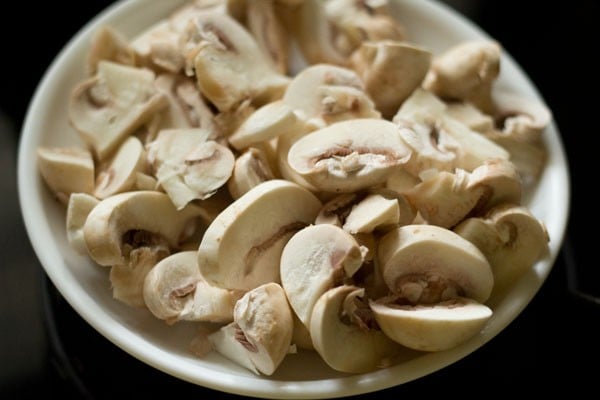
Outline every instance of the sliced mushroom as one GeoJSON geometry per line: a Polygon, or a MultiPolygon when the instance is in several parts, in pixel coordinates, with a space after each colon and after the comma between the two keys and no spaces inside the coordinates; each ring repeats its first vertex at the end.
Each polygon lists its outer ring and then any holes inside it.
{"type": "Polygon", "coordinates": [[[378,257],[384,280],[392,292],[410,304],[432,304],[458,297],[466,297],[482,303],[488,299],[494,284],[494,279],[490,265],[485,257],[476,246],[452,231],[434,225],[407,225],[391,231],[381,239],[378,249],[378,257]]]}
{"type": "Polygon", "coordinates": [[[135,57],[133,49],[130,46],[127,39],[119,32],[108,26],[103,26],[94,34],[90,46],[87,62],[88,75],[92,76],[96,74],[98,63],[103,60],[115,62],[119,64],[133,66],[135,63],[135,57]]]}
{"type": "Polygon", "coordinates": [[[125,66],[102,60],[98,65],[98,72],[95,76],[80,83],[73,92],[69,106],[69,119],[86,144],[91,147],[99,160],[103,161],[111,154],[126,137],[151,118],[153,114],[167,106],[167,99],[154,88],[154,73],[148,70],[125,66]]]}
{"type": "Polygon", "coordinates": [[[342,284],[344,280],[352,276],[360,267],[363,261],[363,252],[354,238],[340,228],[329,224],[321,224],[307,227],[293,235],[284,248],[281,257],[280,268],[282,285],[287,295],[291,306],[301,321],[308,327],[314,305],[322,294],[333,287],[342,284]]]}
{"type": "Polygon", "coordinates": [[[37,156],[38,168],[46,184],[50,189],[56,198],[63,203],[67,204],[72,193],[85,193],[92,194],[94,187],[94,164],[92,156],[89,151],[75,147],[66,147],[62,148],[54,147],[39,147],[37,151],[37,156]]]}
{"type": "Polygon", "coordinates": [[[193,63],[200,90],[220,111],[227,111],[237,108],[245,99],[251,99],[254,104],[261,105],[280,98],[289,82],[288,78],[275,72],[268,60],[262,57],[255,57],[262,52],[255,40],[237,21],[225,14],[218,12],[204,12],[194,19],[194,24],[190,24],[187,29],[186,58],[193,63]]]}
{"type": "Polygon", "coordinates": [[[82,255],[87,255],[88,250],[84,239],[83,228],[88,215],[91,211],[99,202],[99,200],[93,196],[83,193],[72,193],[69,197],[66,220],[67,238],[70,246],[82,255]]]}
{"type": "Polygon", "coordinates": [[[484,218],[470,218],[464,221],[455,228],[455,232],[478,247],[490,262],[494,275],[495,284],[493,296],[506,293],[522,274],[533,267],[534,263],[539,259],[547,247],[548,234],[543,224],[534,217],[526,208],[511,204],[505,204],[494,208],[484,218]]]}
{"type": "Polygon", "coordinates": [[[542,103],[530,100],[518,95],[505,92],[497,92],[494,96],[494,100],[495,110],[494,114],[498,128],[497,134],[517,141],[532,142],[538,142],[543,131],[550,122],[552,117],[550,112],[542,103]]]}
{"type": "Polygon", "coordinates": [[[477,108],[470,103],[462,102],[449,102],[445,111],[448,116],[459,121],[470,129],[483,134],[490,132],[494,127],[494,121],[491,116],[483,113],[477,108]]]}
{"type": "Polygon", "coordinates": [[[149,159],[152,163],[158,181],[178,208],[182,208],[191,201],[197,199],[204,200],[214,194],[216,190],[225,184],[230,177],[234,166],[234,156],[230,150],[214,141],[206,139],[211,133],[201,129],[187,129],[183,130],[164,130],[160,132],[156,140],[149,147],[149,159]]]}
{"type": "Polygon", "coordinates": [[[190,220],[197,217],[205,217],[206,212],[200,206],[192,205],[178,211],[166,194],[154,191],[136,191],[117,194],[103,200],[90,212],[83,228],[85,241],[91,258],[97,263],[104,266],[125,265],[130,251],[140,246],[148,246],[154,243],[167,243],[170,249],[177,249],[181,235],[190,220]]]}
{"type": "Polygon", "coordinates": [[[215,350],[230,359],[247,368],[257,374],[272,375],[290,350],[293,330],[293,317],[283,290],[278,284],[271,282],[262,285],[246,293],[236,304],[234,310],[234,322],[209,336],[215,350]]]}
{"type": "Polygon", "coordinates": [[[349,69],[326,64],[309,66],[293,78],[284,94],[283,101],[295,111],[298,117],[308,124],[310,128],[320,128],[335,122],[357,118],[379,118],[380,115],[372,101],[364,91],[363,83],[357,74],[349,69]]]}
{"type": "Polygon", "coordinates": [[[370,301],[370,307],[379,326],[386,335],[398,343],[413,349],[423,351],[441,351],[453,348],[465,342],[479,333],[492,315],[492,310],[486,306],[468,298],[456,298],[431,305],[408,305],[386,304],[370,301]]]}
{"type": "Polygon", "coordinates": [[[321,203],[312,193],[296,184],[280,180],[271,180],[260,184],[235,201],[216,217],[207,229],[198,250],[198,263],[204,278],[221,287],[232,289],[248,290],[268,282],[279,282],[279,260],[284,246],[293,234],[313,221],[321,207],[321,203]]]}
{"type": "Polygon", "coordinates": [[[227,184],[228,190],[233,198],[237,199],[254,187],[261,183],[275,178],[273,173],[270,168],[269,163],[264,152],[256,148],[249,148],[246,152],[239,156],[235,161],[233,172],[227,184]]]}
{"type": "Polygon", "coordinates": [[[246,1],[246,23],[250,32],[254,36],[264,55],[269,58],[273,65],[275,70],[281,74],[286,74],[288,67],[288,35],[276,13],[274,0],[263,0],[261,1],[246,1]]]}
{"type": "Polygon", "coordinates": [[[421,180],[408,172],[405,167],[403,168],[397,168],[391,173],[386,181],[385,185],[386,189],[390,190],[402,196],[416,186],[421,180]]]}
{"type": "Polygon", "coordinates": [[[167,21],[161,21],[133,39],[131,45],[136,57],[136,61],[143,66],[162,72],[165,71],[176,73],[180,72],[186,63],[179,47],[180,33],[173,29],[171,24],[167,21]]]}
{"type": "Polygon", "coordinates": [[[306,135],[293,144],[288,153],[288,162],[292,169],[319,190],[331,192],[350,192],[373,186],[385,182],[393,169],[402,164],[410,157],[411,151],[398,134],[398,129],[396,125],[388,121],[379,119],[357,119],[340,122],[306,135]]]}
{"type": "Polygon", "coordinates": [[[329,366],[338,371],[353,373],[359,373],[368,372],[389,366],[400,351],[401,347],[385,335],[381,330],[374,328],[374,320],[364,297],[364,289],[353,286],[344,285],[329,290],[322,295],[315,304],[310,321],[310,332],[315,349],[329,366]]]}
{"type": "Polygon", "coordinates": [[[376,42],[365,42],[354,52],[351,59],[352,65],[364,82],[365,90],[373,100],[377,108],[385,118],[392,118],[400,106],[422,82],[431,64],[431,52],[416,46],[401,42],[387,41],[378,41],[376,42]]]}
{"type": "Polygon", "coordinates": [[[499,204],[506,203],[520,204],[522,193],[522,186],[520,177],[514,165],[509,161],[500,159],[486,162],[472,172],[469,178],[469,189],[482,187],[484,190],[483,196],[479,200],[478,204],[472,212],[473,215],[480,215],[499,204]]]}
{"type": "Polygon", "coordinates": [[[151,269],[145,278],[143,290],[144,301],[149,310],[158,318],[165,320],[170,324],[174,323],[180,320],[217,322],[218,323],[228,323],[233,321],[233,311],[235,303],[241,295],[240,293],[216,287],[209,284],[204,280],[198,268],[196,251],[184,251],[172,255],[162,260],[151,269]]]}
{"type": "Polygon", "coordinates": [[[546,148],[538,143],[533,143],[521,141],[517,141],[506,137],[498,136],[494,136],[493,141],[505,148],[509,152],[511,161],[517,169],[522,181],[523,187],[530,188],[537,182],[544,168],[547,158],[546,148]]]}
{"type": "Polygon", "coordinates": [[[433,63],[424,83],[424,87],[443,98],[453,100],[462,100],[470,102],[486,113],[490,114],[494,110],[491,94],[492,85],[499,74],[500,66],[501,48],[496,42],[480,40],[476,41],[467,41],[453,47],[434,59],[433,63]]]}
{"type": "Polygon", "coordinates": [[[121,144],[112,159],[108,161],[108,165],[100,170],[96,178],[96,182],[94,194],[97,198],[102,199],[106,198],[114,194],[131,190],[136,186],[137,178],[137,174],[145,171],[146,165],[146,160],[144,148],[140,140],[135,137],[130,137],[121,144]]]}
{"type": "Polygon", "coordinates": [[[251,114],[227,140],[236,150],[242,150],[250,146],[273,139],[283,134],[292,133],[300,129],[304,129],[301,122],[290,107],[282,101],[275,101],[260,108],[251,114]]]}

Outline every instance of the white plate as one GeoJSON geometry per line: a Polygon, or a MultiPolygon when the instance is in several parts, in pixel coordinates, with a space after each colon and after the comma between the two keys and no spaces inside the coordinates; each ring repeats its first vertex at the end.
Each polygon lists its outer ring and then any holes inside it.
{"type": "MultiPolygon", "coordinates": [[[[133,356],[167,373],[193,383],[219,390],[246,395],[279,398],[308,398],[346,396],[370,392],[411,381],[451,364],[475,350],[491,339],[510,323],[534,296],[550,271],[561,244],[566,225],[569,205],[569,181],[564,153],[556,127],[552,124],[545,133],[545,143],[548,149],[548,162],[539,184],[528,204],[533,213],[546,224],[550,238],[549,251],[495,309],[494,316],[482,333],[463,345],[450,351],[427,354],[395,366],[372,373],[353,375],[338,373],[329,369],[314,352],[288,356],[277,372],[272,377],[258,377],[215,354],[203,359],[195,358],[188,350],[188,344],[194,333],[194,324],[184,323],[171,327],[154,318],[148,311],[132,309],[112,299],[107,269],[96,266],[88,258],[77,255],[67,244],[65,229],[65,214],[63,208],[54,201],[41,180],[36,163],[36,148],[41,145],[57,145],[82,144],[67,121],[67,101],[74,85],[83,78],[84,60],[92,34],[100,25],[109,24],[131,37],[166,15],[183,1],[133,0],[119,2],[98,16],[76,35],[54,61],[38,88],[26,117],[19,152],[18,172],[19,196],[27,230],[36,253],[48,275],[61,293],[77,312],[100,333],[133,356]]],[[[407,28],[411,40],[438,52],[466,39],[487,37],[482,31],[447,7],[430,1],[393,1],[393,11],[407,28]]],[[[506,53],[502,60],[502,70],[497,86],[509,89],[534,99],[543,101],[524,73],[506,53]]]]}

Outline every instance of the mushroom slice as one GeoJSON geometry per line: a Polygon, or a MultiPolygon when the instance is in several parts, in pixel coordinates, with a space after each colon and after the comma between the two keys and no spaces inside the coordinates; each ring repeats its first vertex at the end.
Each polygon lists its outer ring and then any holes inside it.
{"type": "Polygon", "coordinates": [[[375,106],[363,89],[363,83],[357,74],[349,69],[325,64],[308,66],[293,78],[284,95],[283,101],[295,111],[300,119],[307,123],[309,127],[320,128],[332,122],[357,118],[378,118],[380,115],[375,106]]]}
{"type": "Polygon", "coordinates": [[[517,141],[532,142],[538,142],[544,129],[550,122],[552,118],[550,111],[542,104],[511,93],[503,92],[499,92],[494,95],[495,112],[494,115],[498,126],[498,130],[497,134],[517,141]]]}
{"type": "Polygon", "coordinates": [[[499,144],[509,152],[511,161],[516,168],[522,180],[523,187],[532,187],[538,180],[546,162],[547,155],[544,147],[538,143],[519,141],[505,137],[495,135],[491,138],[495,143],[499,144]]]}
{"type": "Polygon", "coordinates": [[[336,28],[327,18],[325,11],[325,6],[321,0],[305,0],[296,6],[288,8],[289,13],[286,19],[303,56],[309,64],[316,64],[321,63],[343,65],[347,63],[347,55],[340,51],[335,44],[336,38],[336,28]]]}
{"type": "Polygon", "coordinates": [[[264,152],[256,148],[250,148],[236,159],[231,177],[228,182],[227,186],[230,193],[234,199],[237,199],[254,187],[263,182],[274,179],[274,175],[269,166],[268,161],[264,152]]]}
{"type": "Polygon", "coordinates": [[[383,332],[390,338],[403,346],[422,351],[441,351],[450,349],[463,343],[479,333],[492,315],[492,310],[486,306],[468,298],[456,298],[431,305],[408,305],[386,304],[370,301],[370,307],[377,322],[383,332]]]}
{"type": "Polygon", "coordinates": [[[82,138],[94,151],[100,161],[104,161],[119,144],[129,135],[151,118],[153,114],[167,106],[167,99],[154,88],[154,73],[148,70],[125,66],[102,60],[98,65],[98,71],[97,75],[80,83],[73,92],[69,106],[69,119],[82,138]]]}
{"type": "Polygon", "coordinates": [[[117,194],[103,200],[90,212],[83,228],[85,241],[91,258],[97,263],[104,266],[124,265],[129,256],[129,252],[139,246],[147,246],[165,241],[171,249],[177,248],[182,232],[191,219],[198,217],[204,217],[206,213],[200,206],[192,205],[178,211],[166,194],[154,191],[135,191],[117,194]]]}
{"type": "Polygon", "coordinates": [[[87,255],[88,250],[84,239],[83,228],[88,215],[91,211],[99,202],[99,200],[93,196],[83,193],[72,193],[68,200],[66,221],[67,237],[70,246],[82,255],[87,255]]]}
{"type": "Polygon", "coordinates": [[[216,190],[225,184],[230,177],[234,166],[235,159],[231,151],[226,147],[207,139],[210,132],[200,129],[185,129],[181,130],[164,130],[160,132],[157,138],[149,147],[149,159],[152,163],[158,181],[178,208],[182,208],[191,201],[197,199],[204,200],[214,194],[216,190]]]}
{"type": "Polygon", "coordinates": [[[489,261],[492,267],[495,282],[494,295],[505,293],[516,281],[520,276],[533,266],[547,248],[548,234],[543,224],[534,217],[526,208],[511,204],[505,204],[494,208],[484,218],[469,218],[454,228],[455,232],[472,243],[479,248],[489,261]]]}
{"type": "Polygon", "coordinates": [[[398,129],[396,125],[388,121],[379,119],[357,119],[340,122],[306,135],[293,144],[288,153],[288,161],[291,168],[319,190],[331,192],[350,192],[373,186],[385,182],[393,169],[404,163],[410,157],[411,151],[398,134],[398,129]]]}
{"type": "Polygon", "coordinates": [[[329,366],[338,371],[353,373],[364,373],[389,366],[395,357],[399,354],[401,347],[385,335],[381,330],[374,328],[374,320],[364,297],[364,289],[353,286],[344,285],[329,290],[322,295],[315,304],[310,321],[310,332],[315,349],[329,366]]]}
{"type": "Polygon", "coordinates": [[[260,108],[251,114],[228,139],[229,144],[238,150],[242,150],[250,146],[273,139],[285,133],[292,132],[302,128],[301,123],[291,108],[287,104],[282,101],[275,101],[260,108]]]}
{"type": "Polygon", "coordinates": [[[441,97],[447,99],[469,101],[482,111],[489,114],[494,110],[491,95],[492,84],[499,74],[500,64],[501,48],[495,41],[467,41],[453,47],[434,59],[433,63],[424,83],[424,87],[441,97]]]}
{"type": "Polygon", "coordinates": [[[209,138],[216,138],[218,135],[213,113],[204,101],[194,82],[190,79],[184,78],[178,75],[168,74],[160,74],[155,81],[155,86],[158,91],[167,97],[169,104],[168,108],[162,113],[161,126],[162,129],[173,128],[179,129],[190,128],[202,128],[212,133],[209,138]]]}
{"type": "Polygon", "coordinates": [[[301,321],[308,327],[314,305],[322,294],[333,287],[343,283],[344,279],[353,275],[361,267],[363,260],[363,252],[354,238],[340,228],[329,224],[321,224],[307,227],[294,234],[283,249],[280,265],[281,281],[291,306],[301,321]]]}
{"type": "Polygon", "coordinates": [[[462,102],[450,102],[447,106],[445,111],[448,116],[459,121],[470,129],[479,133],[485,134],[491,131],[494,127],[494,121],[491,116],[483,113],[477,108],[470,103],[462,102]]]}
{"type": "Polygon", "coordinates": [[[288,67],[288,35],[282,24],[276,14],[274,4],[274,0],[263,0],[261,1],[246,1],[246,24],[250,32],[254,37],[262,50],[264,55],[270,59],[275,70],[281,74],[286,74],[288,67]]]}
{"type": "Polygon", "coordinates": [[[385,188],[403,196],[414,187],[422,181],[419,178],[409,173],[406,169],[406,163],[404,168],[398,168],[393,171],[389,176],[385,184],[385,188]]]}
{"type": "Polygon", "coordinates": [[[283,290],[278,284],[271,282],[262,285],[246,293],[236,304],[234,310],[234,322],[208,336],[216,351],[235,362],[247,368],[257,374],[272,375],[290,350],[294,326],[292,314],[283,290]]]}
{"type": "Polygon", "coordinates": [[[131,42],[131,46],[135,54],[138,63],[158,71],[168,71],[173,73],[177,73],[183,69],[185,62],[179,46],[180,33],[174,30],[167,20],[162,20],[136,37],[131,42]]]}
{"type": "Polygon", "coordinates": [[[85,193],[92,194],[94,186],[94,164],[92,156],[89,151],[75,147],[66,147],[62,148],[54,147],[39,147],[37,151],[37,156],[38,168],[46,184],[50,189],[56,198],[63,203],[67,204],[72,193],[85,193]]]}
{"type": "Polygon", "coordinates": [[[135,137],[128,137],[121,145],[106,167],[101,169],[96,178],[96,184],[94,194],[97,198],[102,199],[106,198],[114,194],[131,190],[136,186],[137,178],[137,173],[144,172],[146,165],[146,160],[144,148],[140,140],[135,137]]]}
{"type": "Polygon", "coordinates": [[[515,166],[509,161],[500,159],[487,161],[472,172],[469,178],[469,189],[482,187],[485,190],[477,205],[472,212],[473,215],[480,215],[499,204],[506,203],[518,204],[521,202],[522,190],[521,180],[515,166]]]}
{"type": "Polygon", "coordinates": [[[373,100],[377,108],[385,118],[392,118],[400,106],[422,82],[431,64],[431,53],[419,47],[405,43],[386,40],[375,42],[364,42],[353,54],[351,59],[353,67],[364,82],[365,90],[373,100]]]}
{"type": "Polygon", "coordinates": [[[247,99],[259,105],[280,98],[290,79],[275,72],[269,61],[262,57],[255,57],[262,51],[254,39],[237,21],[225,14],[218,12],[204,12],[194,19],[194,24],[190,24],[187,30],[186,57],[192,61],[200,90],[220,111],[228,111],[234,109],[247,99]]]}
{"type": "Polygon", "coordinates": [[[198,263],[205,279],[219,286],[230,289],[249,290],[267,282],[279,282],[279,262],[283,248],[293,234],[313,221],[321,207],[321,203],[312,193],[296,184],[281,180],[271,180],[260,184],[249,191],[230,205],[217,216],[208,227],[200,244],[198,252],[198,263]]]}
{"type": "Polygon", "coordinates": [[[97,66],[99,62],[103,60],[115,62],[119,64],[133,66],[135,63],[134,51],[130,46],[127,39],[119,32],[108,26],[103,26],[95,33],[90,46],[90,50],[88,55],[87,62],[88,75],[93,76],[97,71],[97,66]]]}
{"type": "Polygon", "coordinates": [[[160,261],[150,270],[145,279],[143,290],[144,302],[153,315],[160,319],[166,320],[170,324],[180,320],[203,321],[226,323],[233,321],[233,311],[235,303],[240,297],[238,293],[210,285],[205,281],[200,273],[197,263],[197,251],[184,251],[172,255],[160,261]]]}
{"type": "Polygon", "coordinates": [[[392,292],[411,304],[431,304],[461,296],[470,298],[482,303],[488,299],[492,290],[494,279],[490,265],[479,249],[470,242],[452,231],[434,225],[407,225],[391,231],[380,240],[378,251],[378,257],[384,280],[392,292]]]}

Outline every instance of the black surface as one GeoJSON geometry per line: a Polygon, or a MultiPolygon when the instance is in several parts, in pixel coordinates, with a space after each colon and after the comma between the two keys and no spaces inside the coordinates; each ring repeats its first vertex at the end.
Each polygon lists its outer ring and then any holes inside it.
{"type": "MultiPolygon", "coordinates": [[[[55,55],[78,29],[111,1],[85,1],[65,5],[54,2],[21,3],[7,18],[22,22],[23,28],[15,30],[7,23],[1,24],[3,47],[0,101],[0,248],[0,399],[45,397],[82,398],[118,398],[129,396],[156,398],[160,392],[175,396],[207,396],[211,398],[231,398],[235,396],[210,391],[178,380],[144,365],[105,340],[75,314],[48,282],[32,251],[21,222],[16,195],[15,156],[18,133],[30,98],[43,73],[55,55]],[[25,31],[34,38],[25,38],[25,31]]],[[[528,73],[553,111],[568,153],[572,182],[572,209],[569,228],[571,250],[568,254],[575,262],[580,286],[584,291],[600,294],[594,228],[598,223],[592,191],[596,186],[596,149],[591,143],[597,134],[599,72],[591,58],[598,48],[597,22],[600,16],[597,1],[541,2],[538,9],[522,8],[528,2],[506,1],[452,1],[453,5],[471,17],[503,45],[528,73]]],[[[564,390],[574,396],[597,396],[597,364],[600,357],[599,307],[569,292],[566,265],[561,254],[547,281],[531,303],[513,323],[488,344],[468,357],[434,374],[407,384],[379,392],[378,396],[424,396],[443,392],[452,397],[470,398],[494,395],[518,396],[521,392],[545,395],[564,390]]]]}

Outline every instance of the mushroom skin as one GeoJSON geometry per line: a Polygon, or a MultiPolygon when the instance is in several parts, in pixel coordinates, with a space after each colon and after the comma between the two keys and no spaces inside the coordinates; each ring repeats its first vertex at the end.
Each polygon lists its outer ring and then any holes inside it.
{"type": "Polygon", "coordinates": [[[363,298],[364,294],[364,289],[349,285],[343,285],[331,289],[322,294],[317,301],[311,314],[310,327],[310,332],[314,348],[328,365],[338,371],[352,373],[364,373],[389,366],[393,360],[401,351],[402,347],[385,335],[381,330],[373,328],[373,319],[363,298]],[[365,305],[357,307],[357,303],[365,305]]]}
{"type": "Polygon", "coordinates": [[[547,248],[549,237],[544,225],[539,221],[524,207],[509,203],[505,203],[492,208],[486,215],[467,219],[454,228],[455,232],[475,245],[488,259],[494,275],[495,284],[492,296],[496,297],[506,293],[525,272],[531,269],[547,248]]]}
{"type": "Polygon", "coordinates": [[[452,231],[433,225],[407,225],[388,232],[380,241],[377,255],[383,278],[391,292],[411,304],[432,304],[458,297],[467,297],[483,303],[490,297],[494,283],[494,278],[490,264],[478,248],[470,242],[452,231]]]}
{"type": "Polygon", "coordinates": [[[264,283],[280,281],[279,262],[284,246],[294,233],[313,222],[321,206],[321,202],[309,191],[294,183],[276,179],[264,182],[253,188],[231,204],[216,217],[207,228],[198,249],[198,262],[202,275],[211,283],[229,289],[250,290],[264,283]]]}
{"type": "Polygon", "coordinates": [[[410,157],[411,151],[398,134],[398,128],[391,122],[379,119],[356,119],[337,123],[311,133],[301,138],[293,144],[288,153],[288,163],[293,170],[317,189],[328,192],[350,192],[370,187],[385,182],[392,170],[405,162],[410,157]]]}

